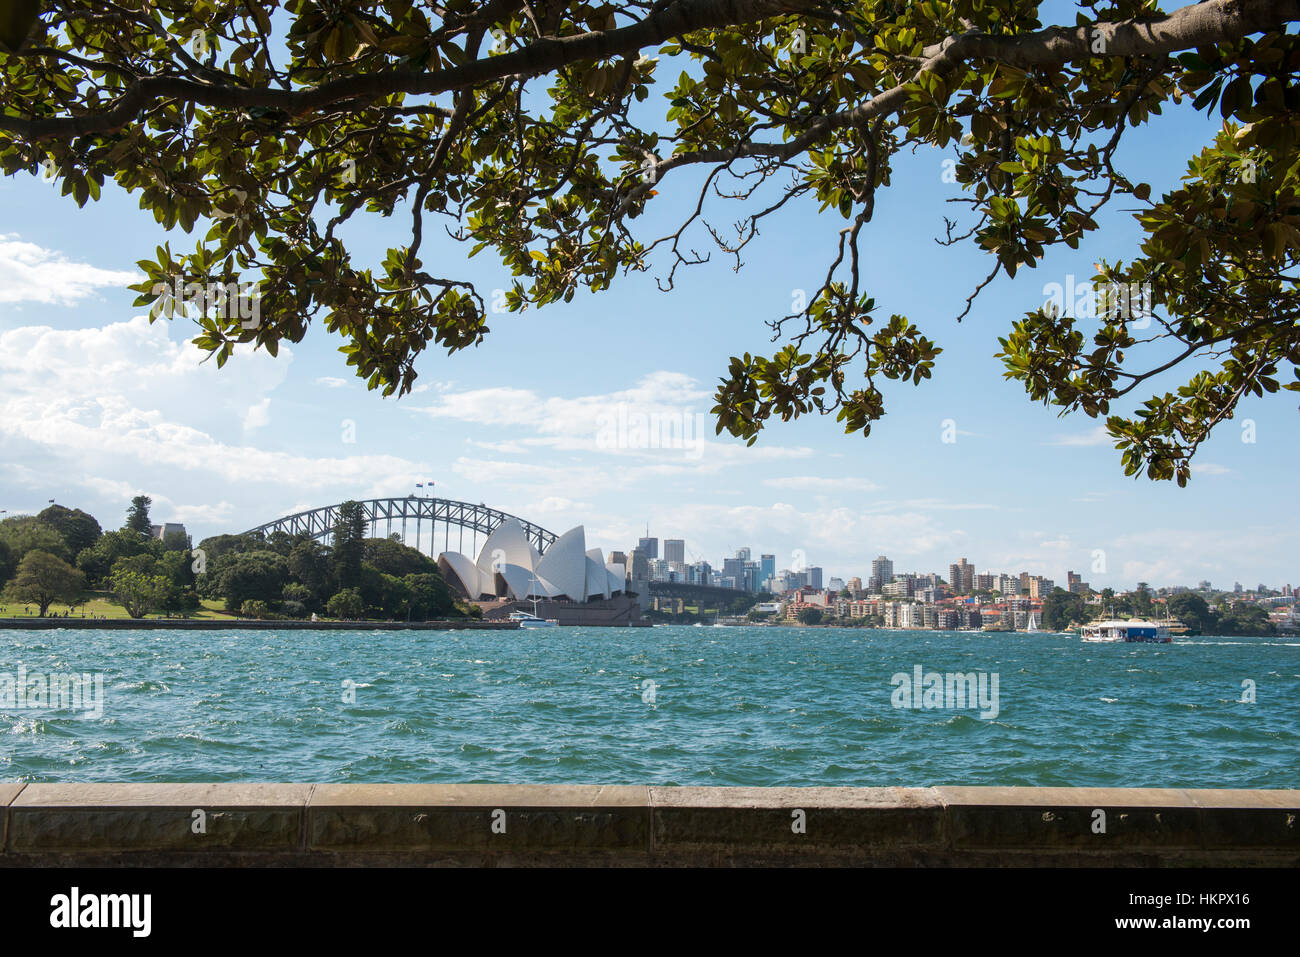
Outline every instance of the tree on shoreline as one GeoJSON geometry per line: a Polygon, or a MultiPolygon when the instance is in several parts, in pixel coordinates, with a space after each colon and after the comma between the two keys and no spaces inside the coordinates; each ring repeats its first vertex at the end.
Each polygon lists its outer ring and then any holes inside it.
{"type": "Polygon", "coordinates": [[[43,618],[54,601],[74,602],[81,595],[85,582],[84,574],[53,554],[37,549],[27,553],[20,563],[13,579],[5,587],[4,596],[7,601],[30,602],[38,606],[38,615],[43,618]]]}
{"type": "Polygon", "coordinates": [[[848,432],[866,435],[884,412],[884,385],[928,379],[940,347],[906,317],[882,311],[863,280],[861,251],[878,203],[904,153],[937,146],[964,218],[947,224],[942,245],[969,244],[990,254],[991,268],[955,313],[960,320],[989,283],[1034,267],[1050,247],[1078,248],[1106,207],[1124,202],[1144,235],[1129,257],[1096,264],[1104,315],[1083,321],[1062,303],[1031,310],[1001,338],[1001,360],[1031,398],[1104,420],[1127,472],[1186,483],[1195,451],[1244,397],[1300,387],[1278,379],[1300,362],[1300,167],[1299,0],[1206,0],[1163,12],[1150,0],[1079,0],[1075,17],[1045,24],[1032,0],[699,0],[412,5],[404,0],[299,5],[272,19],[262,4],[119,3],[106,12],[83,0],[49,0],[0,66],[0,169],[52,175],[82,205],[111,177],[169,228],[204,229],[191,253],[159,248],[136,289],[154,317],[173,316],[201,291],[198,345],[224,363],[240,341],[276,352],[281,342],[300,342],[313,319],[344,338],[347,361],[371,388],[401,395],[413,387],[416,357],[431,345],[453,352],[482,342],[493,306],[509,311],[571,301],[579,290],[604,291],[623,273],[655,269],[664,288],[709,258],[692,243],[711,242],[736,268],[769,219],[791,203],[814,203],[840,221],[824,235],[827,271],[792,283],[808,290],[784,316],[772,310],[772,353],[732,357],[716,393],[718,427],[753,442],[768,423],[811,413],[835,414],[848,432]],[[1126,133],[1186,100],[1224,120],[1176,188],[1158,198],[1116,165],[1126,133]],[[471,251],[491,249],[514,279],[487,298],[469,279],[434,274],[420,257],[425,231],[436,222],[471,251]],[[356,261],[341,235],[360,212],[409,219],[409,238],[374,263],[356,261]],[[1150,396],[1133,415],[1112,414],[1112,404],[1139,398],[1154,377],[1175,367],[1190,375],[1184,387],[1150,396]],[[636,222],[655,197],[671,193],[684,213],[662,233],[636,222]],[[255,303],[237,289],[256,281],[255,303]]]}
{"type": "Polygon", "coordinates": [[[162,608],[167,600],[172,585],[166,577],[158,575],[152,575],[122,567],[115,571],[109,584],[115,601],[123,607],[131,618],[141,619],[162,608]]]}

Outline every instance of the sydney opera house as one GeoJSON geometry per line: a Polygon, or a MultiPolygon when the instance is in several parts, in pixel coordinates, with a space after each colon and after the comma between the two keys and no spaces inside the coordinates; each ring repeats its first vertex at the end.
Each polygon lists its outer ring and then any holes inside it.
{"type": "Polygon", "coordinates": [[[558,537],[543,554],[536,551],[518,520],[508,520],[493,530],[474,561],[458,551],[439,554],[438,565],[445,579],[467,599],[500,611],[498,604],[539,600],[547,603],[547,614],[580,619],[590,624],[604,623],[595,619],[611,617],[609,624],[626,624],[629,611],[632,618],[640,617],[635,602],[618,601],[625,592],[625,566],[605,562],[600,549],[586,549],[584,526],[576,526],[558,537]],[[625,614],[605,615],[600,612],[621,609],[625,614]],[[586,615],[574,605],[591,606],[586,615]]]}

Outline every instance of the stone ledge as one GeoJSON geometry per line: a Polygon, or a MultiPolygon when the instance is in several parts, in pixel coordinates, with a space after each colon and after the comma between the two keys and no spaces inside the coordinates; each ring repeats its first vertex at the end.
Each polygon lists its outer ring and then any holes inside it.
{"type": "Polygon", "coordinates": [[[307,808],[307,846],[314,850],[470,851],[487,853],[553,849],[615,852],[647,848],[650,820],[646,787],[626,786],[434,784],[317,785],[307,808]]]}
{"type": "Polygon", "coordinates": [[[209,848],[228,850],[288,849],[301,847],[305,808],[312,787],[308,785],[219,783],[215,784],[30,784],[10,803],[6,850],[15,853],[101,851],[151,851],[170,850],[200,853],[209,848]]]}
{"type": "Polygon", "coordinates": [[[0,866],[71,865],[230,866],[234,864],[360,866],[383,864],[484,866],[626,864],[646,866],[788,864],[1142,866],[1300,866],[1300,791],[986,787],[882,788],[741,788],[630,786],[441,784],[220,784],[0,784],[0,866]],[[1096,810],[1105,811],[1106,832],[1095,834],[1096,810]],[[203,811],[205,833],[194,833],[195,810],[203,811]]]}

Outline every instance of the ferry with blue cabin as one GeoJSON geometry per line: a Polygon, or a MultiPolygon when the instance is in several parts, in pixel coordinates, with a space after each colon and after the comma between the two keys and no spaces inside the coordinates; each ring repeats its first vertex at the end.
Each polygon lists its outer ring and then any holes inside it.
{"type": "Polygon", "coordinates": [[[1167,643],[1171,641],[1169,625],[1163,623],[1140,619],[1107,619],[1089,623],[1082,628],[1081,637],[1083,642],[1122,642],[1167,643]]]}

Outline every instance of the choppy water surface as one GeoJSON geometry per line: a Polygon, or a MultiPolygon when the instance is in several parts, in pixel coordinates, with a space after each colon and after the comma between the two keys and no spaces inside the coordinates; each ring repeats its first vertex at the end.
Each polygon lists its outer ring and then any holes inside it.
{"type": "Polygon", "coordinates": [[[528,632],[410,632],[0,631],[0,675],[27,672],[103,672],[106,701],[102,718],[0,706],[0,781],[417,781],[775,785],[891,785],[976,784],[1300,788],[1300,643],[1292,639],[1191,638],[1164,645],[1087,645],[1072,637],[828,629],[660,627],[628,630],[563,628],[528,632]],[[895,709],[891,677],[918,665],[927,671],[997,673],[999,714],[984,721],[975,709],[895,709]],[[1246,679],[1254,682],[1256,703],[1241,702],[1246,679]],[[344,703],[346,681],[355,684],[355,703],[344,703]]]}

